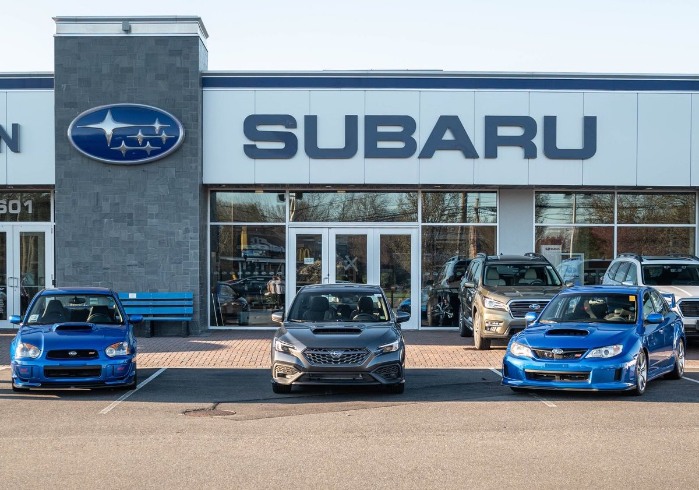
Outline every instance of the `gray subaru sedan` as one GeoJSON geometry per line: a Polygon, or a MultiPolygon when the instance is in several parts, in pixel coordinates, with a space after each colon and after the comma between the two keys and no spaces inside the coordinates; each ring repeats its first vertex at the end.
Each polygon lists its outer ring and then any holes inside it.
{"type": "Polygon", "coordinates": [[[389,308],[384,292],[379,286],[359,284],[342,283],[303,286],[298,292],[285,318],[282,313],[274,313],[271,319],[282,324],[272,339],[271,358],[272,384],[274,393],[290,393],[293,385],[381,385],[389,392],[399,394],[404,392],[405,346],[400,324],[409,320],[410,314],[402,311],[394,312],[389,308]]]}

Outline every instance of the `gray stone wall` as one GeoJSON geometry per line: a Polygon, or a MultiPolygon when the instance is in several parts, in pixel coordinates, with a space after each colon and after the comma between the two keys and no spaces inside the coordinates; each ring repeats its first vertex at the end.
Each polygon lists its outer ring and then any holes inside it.
{"type": "MultiPolygon", "coordinates": [[[[200,85],[200,70],[206,68],[206,50],[199,37],[140,37],[118,36],[67,37],[57,36],[55,40],[56,175],[55,198],[55,224],[56,286],[95,285],[109,287],[119,291],[193,291],[195,319],[189,328],[194,335],[202,332],[208,325],[208,288],[206,284],[207,203],[202,181],[202,93],[200,85]],[[67,129],[73,119],[83,111],[102,105],[116,103],[138,103],[154,106],[170,113],[181,121],[185,130],[185,142],[174,154],[145,165],[123,166],[101,163],[82,155],[71,146],[67,137],[67,129]]],[[[166,326],[156,326],[156,334],[167,334],[166,326]]]]}

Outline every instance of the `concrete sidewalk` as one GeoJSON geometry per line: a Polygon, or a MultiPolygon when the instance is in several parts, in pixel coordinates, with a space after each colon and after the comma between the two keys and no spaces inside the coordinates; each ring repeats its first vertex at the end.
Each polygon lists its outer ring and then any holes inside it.
{"type": "MultiPolygon", "coordinates": [[[[270,347],[273,331],[256,331],[212,330],[201,336],[181,337],[138,337],[138,366],[142,368],[155,367],[248,368],[270,368],[270,347]]],[[[407,348],[406,367],[411,368],[499,368],[505,349],[505,343],[495,344],[489,351],[479,351],[474,348],[472,338],[461,338],[456,331],[439,331],[421,330],[404,332],[407,348]]],[[[0,365],[9,365],[9,345],[16,331],[3,328],[0,332],[0,365]]],[[[688,347],[686,368],[699,368],[699,348],[695,345],[688,347]]]]}

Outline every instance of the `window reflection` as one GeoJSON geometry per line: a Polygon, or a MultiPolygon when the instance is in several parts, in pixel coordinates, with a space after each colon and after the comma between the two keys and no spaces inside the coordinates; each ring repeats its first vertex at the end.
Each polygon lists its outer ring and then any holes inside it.
{"type": "Polygon", "coordinates": [[[272,191],[263,193],[247,192],[235,192],[213,191],[211,195],[211,222],[218,222],[285,223],[285,210],[284,193],[272,191]]]}
{"type": "Polygon", "coordinates": [[[617,198],[618,208],[618,223],[626,224],[695,224],[695,207],[696,193],[650,193],[642,194],[620,193],[617,198]]]}
{"type": "Polygon", "coordinates": [[[422,204],[422,222],[427,223],[497,223],[497,194],[493,192],[430,192],[423,193],[422,204]]]}
{"type": "Polygon", "coordinates": [[[536,193],[536,202],[535,215],[536,223],[557,224],[614,224],[614,199],[612,193],[536,193]]]}
{"type": "Polygon", "coordinates": [[[297,193],[292,192],[289,196],[290,220],[296,222],[417,222],[417,192],[384,193],[371,193],[355,192],[339,193],[331,192],[325,193],[309,192],[297,193]]]}
{"type": "Polygon", "coordinates": [[[692,227],[619,227],[617,233],[617,251],[621,253],[632,252],[641,255],[663,255],[671,253],[693,255],[695,254],[695,235],[696,229],[692,227]]]}

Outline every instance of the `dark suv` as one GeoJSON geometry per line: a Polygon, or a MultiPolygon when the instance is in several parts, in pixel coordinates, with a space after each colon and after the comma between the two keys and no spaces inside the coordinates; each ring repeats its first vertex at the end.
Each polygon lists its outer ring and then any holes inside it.
{"type": "Polygon", "coordinates": [[[523,255],[504,255],[490,256],[480,253],[471,262],[461,283],[459,295],[460,302],[459,331],[461,336],[474,336],[474,344],[477,349],[488,349],[492,339],[506,339],[526,327],[525,313],[541,311],[555,295],[565,287],[558,273],[551,263],[542,255],[531,253],[523,255]]]}
{"type": "Polygon", "coordinates": [[[426,307],[428,324],[432,326],[450,326],[455,325],[458,319],[459,303],[459,299],[458,295],[461,281],[472,259],[460,256],[454,256],[447,260],[441,269],[434,283],[428,286],[427,291],[427,305],[426,307]]]}

